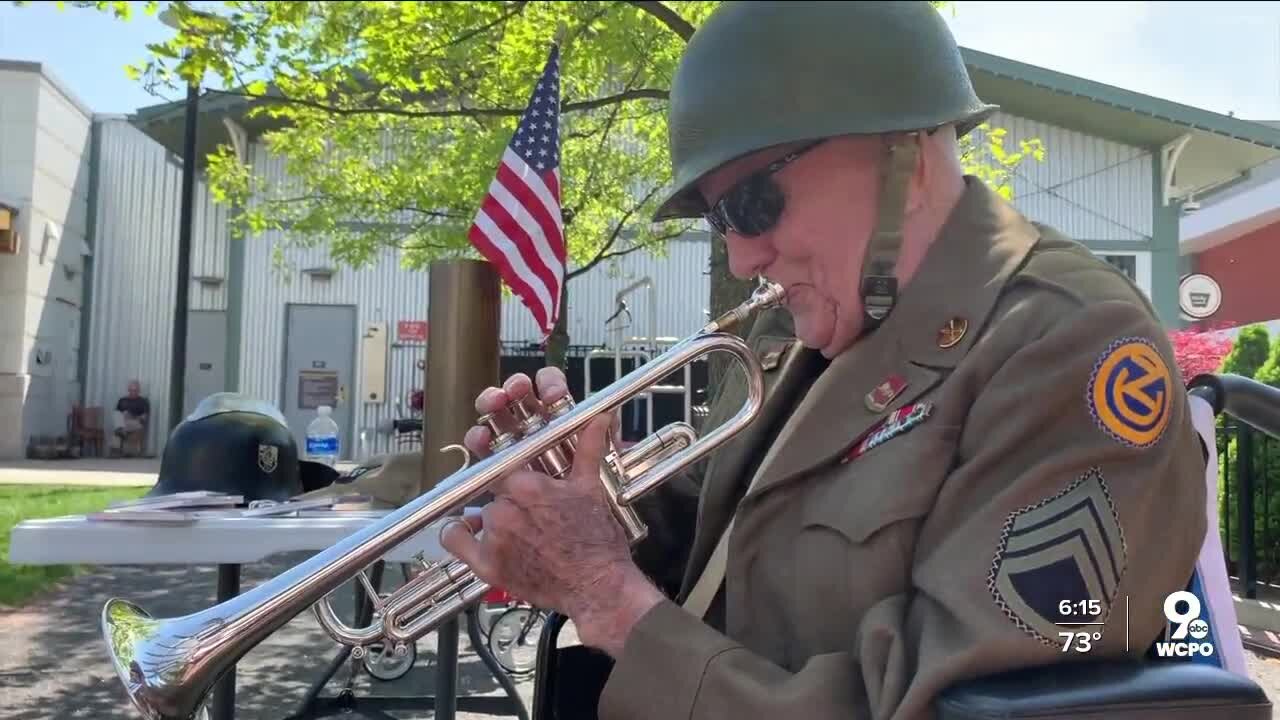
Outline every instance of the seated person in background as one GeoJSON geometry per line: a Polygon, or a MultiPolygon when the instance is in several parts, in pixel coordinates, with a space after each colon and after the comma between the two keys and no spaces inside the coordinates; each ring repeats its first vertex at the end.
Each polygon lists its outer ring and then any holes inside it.
{"type": "Polygon", "coordinates": [[[122,450],[126,447],[130,439],[137,441],[137,450],[141,451],[142,439],[145,435],[146,427],[150,412],[149,400],[141,395],[140,383],[137,379],[128,381],[127,390],[127,395],[119,399],[115,408],[120,415],[114,434],[119,439],[122,450]]]}

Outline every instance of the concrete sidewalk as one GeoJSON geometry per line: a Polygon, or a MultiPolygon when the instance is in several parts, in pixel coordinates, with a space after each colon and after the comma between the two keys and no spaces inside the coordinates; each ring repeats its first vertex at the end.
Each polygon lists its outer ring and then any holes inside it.
{"type": "MultiPolygon", "coordinates": [[[[179,616],[213,606],[217,570],[211,566],[103,566],[73,577],[18,609],[0,609],[0,717],[11,720],[138,720],[111,665],[99,627],[101,608],[111,596],[132,599],[160,618],[179,616]]],[[[338,649],[310,612],[305,610],[246,654],[236,667],[236,717],[240,720],[279,720],[295,712],[312,682],[320,677],[338,649]]],[[[419,697],[435,693],[437,636],[432,633],[417,643],[418,659],[404,677],[390,682],[377,681],[362,672],[353,682],[356,697],[382,696],[419,697]]],[[[463,633],[459,639],[458,695],[500,696],[504,694],[463,633]]],[[[292,553],[243,567],[242,591],[247,591],[307,558],[310,553],[292,553]]],[[[345,622],[352,621],[353,582],[349,581],[333,595],[336,611],[345,622]]],[[[428,720],[435,714],[422,705],[392,713],[346,716],[428,720]]],[[[332,698],[352,676],[349,664],[338,672],[323,694],[332,698]]],[[[532,703],[533,679],[525,676],[515,682],[526,708],[532,703]]],[[[383,589],[390,592],[404,582],[397,566],[388,566],[383,589]]],[[[456,720],[495,720],[493,715],[458,711],[456,720]]]]}
{"type": "Polygon", "coordinates": [[[134,486],[150,486],[154,484],[159,470],[160,458],[120,458],[81,458],[79,459],[43,460],[21,459],[0,462],[0,484],[107,486],[129,487],[134,486]]]}

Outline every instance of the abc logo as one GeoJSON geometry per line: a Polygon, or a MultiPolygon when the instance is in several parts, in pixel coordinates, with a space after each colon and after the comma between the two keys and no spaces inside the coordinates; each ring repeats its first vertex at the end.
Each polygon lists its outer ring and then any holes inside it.
{"type": "Polygon", "coordinates": [[[1171,642],[1157,642],[1157,654],[1162,657],[1193,657],[1198,655],[1207,657],[1213,655],[1214,649],[1211,643],[1195,642],[1208,637],[1210,630],[1208,622],[1200,617],[1201,603],[1195,595],[1186,591],[1177,591],[1169,595],[1165,600],[1163,607],[1165,616],[1174,627],[1170,637],[1171,642]],[[1186,641],[1189,635],[1192,641],[1186,641]]]}

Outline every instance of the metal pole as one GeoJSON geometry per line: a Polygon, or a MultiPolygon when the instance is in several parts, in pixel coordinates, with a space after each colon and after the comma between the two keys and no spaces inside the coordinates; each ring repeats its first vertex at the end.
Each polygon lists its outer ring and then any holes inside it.
{"type": "MultiPolygon", "coordinates": [[[[428,344],[424,384],[423,471],[421,491],[429,489],[460,467],[458,453],[440,453],[442,447],[461,442],[467,430],[476,423],[475,399],[485,388],[499,385],[499,331],[501,300],[499,275],[489,262],[471,260],[451,260],[432,263],[429,273],[428,344]]],[[[454,720],[457,708],[457,663],[459,622],[455,619],[441,626],[437,633],[438,656],[433,717],[437,720],[454,720]]]]}
{"type": "Polygon", "coordinates": [[[1238,503],[1240,519],[1240,581],[1246,599],[1256,599],[1257,591],[1257,578],[1254,536],[1255,527],[1254,518],[1254,488],[1252,427],[1243,421],[1237,421],[1239,428],[1237,438],[1237,465],[1239,498],[1238,503]]]}
{"type": "Polygon", "coordinates": [[[175,289],[175,298],[171,353],[168,422],[170,433],[181,421],[183,415],[190,276],[190,259],[192,239],[193,209],[196,159],[196,144],[199,98],[199,86],[195,83],[189,83],[185,111],[185,120],[179,237],[175,289]]]}

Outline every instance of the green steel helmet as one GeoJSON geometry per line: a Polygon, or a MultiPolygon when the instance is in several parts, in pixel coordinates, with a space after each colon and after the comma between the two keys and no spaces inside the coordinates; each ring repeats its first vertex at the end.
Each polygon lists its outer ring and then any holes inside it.
{"type": "Polygon", "coordinates": [[[743,0],[723,2],[691,37],[671,85],[669,117],[669,149],[674,175],[673,187],[654,215],[655,220],[700,217],[707,207],[695,185],[702,176],[732,160],[775,145],[843,135],[919,131],[954,123],[960,136],[970,131],[999,108],[978,99],[954,38],[939,12],[927,2],[771,2],[743,0]]]}

